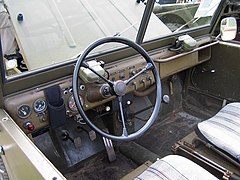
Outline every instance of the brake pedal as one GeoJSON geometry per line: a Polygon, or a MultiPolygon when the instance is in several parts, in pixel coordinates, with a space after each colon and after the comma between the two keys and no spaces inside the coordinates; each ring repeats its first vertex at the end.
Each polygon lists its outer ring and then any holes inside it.
{"type": "Polygon", "coordinates": [[[88,132],[89,137],[91,141],[94,141],[95,140],[97,136],[96,137],[96,132],[92,130],[88,132]]]}
{"type": "Polygon", "coordinates": [[[73,141],[75,148],[80,148],[82,144],[81,138],[79,137],[74,138],[74,141],[73,141]]]}

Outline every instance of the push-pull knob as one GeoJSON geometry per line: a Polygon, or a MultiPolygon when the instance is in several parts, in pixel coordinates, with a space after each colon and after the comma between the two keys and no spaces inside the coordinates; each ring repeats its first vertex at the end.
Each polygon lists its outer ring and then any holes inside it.
{"type": "Polygon", "coordinates": [[[152,84],[152,77],[151,76],[147,76],[146,80],[147,79],[148,82],[149,80],[150,84],[151,86],[152,84]]]}
{"type": "Polygon", "coordinates": [[[144,88],[146,87],[146,81],[142,78],[141,80],[140,78],[140,83],[143,84],[144,88]]]}
{"type": "Polygon", "coordinates": [[[33,131],[35,128],[31,121],[28,121],[24,123],[24,128],[30,131],[33,131]]]}
{"type": "Polygon", "coordinates": [[[130,76],[134,76],[136,73],[136,71],[134,70],[132,70],[129,72],[130,76]]]}
{"type": "Polygon", "coordinates": [[[134,90],[137,90],[137,83],[133,81],[131,84],[134,88],[134,90]]]}

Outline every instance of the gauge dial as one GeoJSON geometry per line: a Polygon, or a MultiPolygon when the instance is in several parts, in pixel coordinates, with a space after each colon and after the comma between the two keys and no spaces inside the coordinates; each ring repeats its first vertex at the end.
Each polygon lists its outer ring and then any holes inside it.
{"type": "Polygon", "coordinates": [[[33,107],[34,105],[34,111],[38,113],[41,113],[45,111],[47,107],[46,102],[45,100],[41,99],[37,99],[34,103],[33,107]]]}
{"type": "Polygon", "coordinates": [[[29,105],[25,104],[22,105],[17,108],[17,115],[21,118],[25,118],[29,117],[31,113],[31,109],[29,105]]]}
{"type": "Polygon", "coordinates": [[[71,95],[68,100],[68,105],[70,109],[70,110],[75,112],[78,111],[78,110],[75,103],[74,97],[75,96],[71,95]]]}

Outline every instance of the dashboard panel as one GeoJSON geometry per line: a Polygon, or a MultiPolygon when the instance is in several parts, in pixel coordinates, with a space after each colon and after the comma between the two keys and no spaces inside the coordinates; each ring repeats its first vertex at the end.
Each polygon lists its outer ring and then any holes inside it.
{"type": "MultiPolygon", "coordinates": [[[[65,104],[66,110],[66,116],[71,117],[75,116],[79,114],[76,108],[73,96],[72,83],[72,77],[68,76],[54,82],[39,86],[24,92],[20,92],[17,94],[9,96],[4,99],[5,109],[9,114],[22,129],[26,133],[30,133],[41,129],[49,125],[48,109],[43,107],[42,107],[45,101],[47,103],[43,90],[54,85],[59,85],[61,89],[61,94],[65,104]],[[21,108],[26,112],[22,112],[23,116],[21,116],[21,108]],[[39,107],[39,111],[35,109],[39,107]],[[35,105],[37,104],[43,104],[41,105],[35,105]]],[[[200,50],[184,54],[175,55],[166,48],[161,48],[149,53],[154,60],[160,74],[160,78],[166,78],[176,73],[194,66],[209,60],[211,56],[211,46],[215,44],[210,44],[200,50]],[[172,60],[167,60],[169,56],[172,60]]],[[[107,73],[107,78],[114,81],[127,79],[141,70],[141,68],[145,66],[146,62],[142,56],[135,56],[105,64],[104,67],[107,73]]],[[[105,97],[100,93],[106,84],[102,82],[90,83],[85,83],[79,78],[79,93],[81,101],[85,110],[91,109],[109,102],[115,98],[115,96],[105,97]]],[[[127,92],[129,93],[135,91],[144,91],[144,89],[148,89],[155,81],[152,72],[145,72],[132,81],[128,86],[127,92]]]]}
{"type": "MultiPolygon", "coordinates": [[[[5,109],[15,121],[22,129],[26,133],[31,133],[39,130],[42,128],[49,126],[49,118],[48,114],[47,101],[43,90],[54,85],[59,85],[61,91],[61,95],[64,101],[66,109],[66,116],[71,117],[79,114],[77,109],[75,103],[73,96],[72,81],[72,77],[66,77],[66,78],[50,84],[37,87],[30,90],[26,92],[22,92],[18,94],[5,98],[5,109]]],[[[104,68],[109,79],[113,81],[129,79],[131,77],[141,70],[146,64],[145,58],[137,56],[130,59],[121,60],[117,62],[111,63],[106,64],[104,68]]],[[[84,108],[86,110],[102,105],[114,99],[114,96],[103,97],[101,92],[106,86],[105,82],[86,83],[80,79],[78,87],[79,87],[79,95],[84,108]]],[[[128,86],[127,92],[129,93],[138,90],[143,90],[148,88],[154,83],[154,79],[153,75],[151,71],[146,71],[148,72],[143,73],[131,82],[128,86]]]]}

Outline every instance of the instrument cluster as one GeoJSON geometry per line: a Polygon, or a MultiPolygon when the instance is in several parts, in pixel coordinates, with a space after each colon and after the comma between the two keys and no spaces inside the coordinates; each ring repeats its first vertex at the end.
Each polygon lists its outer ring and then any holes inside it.
{"type": "MultiPolygon", "coordinates": [[[[32,108],[27,104],[23,104],[18,107],[17,108],[17,114],[19,118],[23,119],[29,117],[32,112],[32,108]]],[[[40,99],[35,100],[33,104],[33,109],[36,113],[41,114],[45,112],[47,108],[47,104],[46,101],[40,98],[40,99]]]]}

